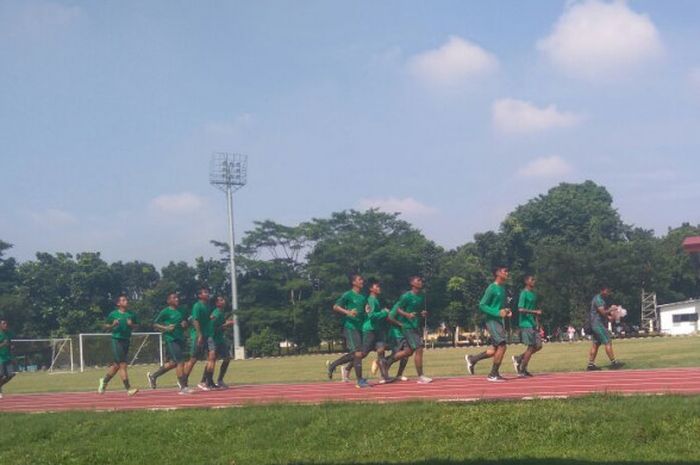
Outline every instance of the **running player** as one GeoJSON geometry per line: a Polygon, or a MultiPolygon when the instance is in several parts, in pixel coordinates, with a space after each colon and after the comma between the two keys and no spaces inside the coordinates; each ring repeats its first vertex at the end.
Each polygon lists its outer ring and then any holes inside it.
{"type": "Polygon", "coordinates": [[[113,357],[113,363],[104,377],[99,380],[98,393],[104,393],[110,380],[118,372],[128,395],[132,396],[139,391],[135,388],[131,388],[127,371],[127,358],[132,330],[137,324],[136,315],[128,310],[128,297],[124,294],[120,294],[116,300],[116,309],[111,312],[107,317],[106,324],[102,327],[106,330],[111,330],[111,342],[113,357]]]}
{"type": "Polygon", "coordinates": [[[175,292],[168,294],[167,301],[168,306],[159,313],[154,322],[154,328],[163,332],[163,337],[165,340],[169,358],[168,362],[152,374],[148,371],[147,376],[149,385],[152,389],[156,389],[157,378],[169,371],[175,368],[177,380],[180,387],[180,393],[184,394],[188,394],[192,392],[187,386],[187,378],[184,372],[184,368],[186,357],[184,351],[184,329],[187,324],[183,314],[179,309],[179,295],[175,292]]]}
{"type": "Polygon", "coordinates": [[[611,309],[608,306],[605,300],[610,294],[611,290],[608,286],[602,286],[599,294],[593,297],[591,304],[589,315],[589,323],[591,328],[592,344],[589,354],[589,359],[587,369],[589,371],[601,370],[595,363],[595,361],[600,345],[604,345],[606,353],[611,362],[610,369],[620,369],[625,363],[616,360],[613,349],[611,336],[605,325],[610,318],[611,309]]]}
{"type": "MultiPolygon", "coordinates": [[[[194,366],[199,358],[207,356],[207,362],[210,357],[215,357],[215,349],[212,341],[209,336],[210,318],[210,312],[209,302],[210,294],[209,290],[205,285],[199,288],[198,296],[198,300],[192,307],[190,318],[190,358],[185,364],[185,374],[188,380],[194,366]]],[[[204,382],[200,382],[197,386],[200,390],[208,391],[209,389],[204,382]]],[[[203,377],[206,375],[206,369],[203,377]]]]}
{"type": "Polygon", "coordinates": [[[388,360],[389,366],[398,360],[414,355],[414,361],[418,377],[417,383],[422,384],[432,383],[432,379],[424,375],[423,370],[423,358],[424,344],[419,317],[426,318],[428,314],[425,308],[425,298],[422,291],[423,287],[423,279],[419,276],[412,276],[408,279],[412,289],[402,295],[392,309],[391,316],[396,315],[396,320],[401,323],[402,332],[405,342],[408,347],[396,354],[392,353],[388,360]]]}
{"type": "Polygon", "coordinates": [[[12,341],[14,334],[10,331],[8,321],[3,318],[0,322],[0,399],[2,399],[2,387],[10,381],[15,375],[12,352],[12,341]]]}
{"type": "Polygon", "coordinates": [[[481,360],[494,357],[492,368],[487,378],[491,382],[501,382],[506,380],[499,373],[499,369],[506,351],[507,340],[503,322],[503,318],[510,318],[512,314],[511,310],[506,307],[506,293],[504,285],[509,275],[508,267],[499,267],[494,270],[495,281],[487,287],[478,307],[485,317],[484,327],[490,334],[490,347],[485,351],[474,356],[469,355],[465,356],[468,372],[473,375],[475,371],[476,364],[481,360]]]}
{"type": "MultiPolygon", "coordinates": [[[[408,381],[408,377],[404,376],[404,371],[408,363],[408,360],[412,352],[403,334],[402,325],[397,319],[398,315],[397,311],[398,307],[398,301],[392,308],[390,312],[390,316],[387,320],[390,324],[388,332],[388,343],[392,349],[392,353],[387,359],[387,367],[390,367],[395,361],[399,361],[399,367],[397,373],[396,379],[403,381],[408,381]]],[[[377,371],[379,367],[377,363],[377,371]]]]}
{"type": "Polygon", "coordinates": [[[526,350],[520,355],[515,355],[511,357],[518,376],[525,377],[530,377],[532,376],[527,369],[531,356],[542,348],[542,340],[540,336],[538,322],[542,312],[537,306],[537,294],[533,291],[537,280],[533,275],[526,275],[524,279],[524,288],[520,294],[518,305],[520,334],[521,334],[521,342],[526,346],[526,350]]]}
{"type": "Polygon", "coordinates": [[[338,299],[333,307],[334,311],[342,315],[342,321],[344,334],[348,353],[331,362],[327,362],[327,372],[329,379],[332,379],[333,374],[337,366],[342,366],[352,362],[357,376],[357,388],[364,388],[371,386],[362,376],[362,326],[364,322],[366,313],[365,310],[366,298],[361,292],[364,285],[364,280],[361,275],[356,273],[350,275],[351,290],[347,291],[338,299]]]}
{"type": "Polygon", "coordinates": [[[223,389],[228,388],[228,385],[223,381],[231,359],[230,350],[225,338],[224,333],[226,328],[233,326],[234,322],[233,319],[229,320],[225,320],[225,313],[226,299],[222,296],[217,296],[215,300],[215,307],[210,316],[210,325],[209,332],[214,343],[215,347],[215,358],[214,363],[211,368],[207,367],[207,385],[214,388],[223,389]],[[216,384],[214,384],[213,379],[216,359],[222,360],[216,384]]]}
{"type": "Polygon", "coordinates": [[[370,294],[367,299],[366,310],[366,317],[362,327],[362,355],[364,359],[372,350],[377,352],[378,367],[381,373],[382,378],[380,381],[381,384],[394,382],[395,378],[389,378],[385,356],[386,342],[386,322],[389,317],[389,311],[381,308],[379,297],[381,290],[381,284],[375,279],[369,280],[368,289],[370,294]]]}

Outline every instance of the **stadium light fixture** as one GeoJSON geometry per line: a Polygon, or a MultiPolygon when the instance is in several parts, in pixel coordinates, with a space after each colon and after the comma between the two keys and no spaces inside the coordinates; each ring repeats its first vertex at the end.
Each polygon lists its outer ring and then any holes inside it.
{"type": "Polygon", "coordinates": [[[240,342],[240,336],[239,325],[237,316],[238,306],[237,284],[235,258],[235,246],[233,206],[233,193],[247,184],[247,155],[235,153],[217,152],[211,157],[210,176],[210,184],[226,193],[228,216],[228,237],[230,256],[229,266],[231,287],[233,318],[234,323],[233,327],[234,359],[245,358],[240,342]]]}

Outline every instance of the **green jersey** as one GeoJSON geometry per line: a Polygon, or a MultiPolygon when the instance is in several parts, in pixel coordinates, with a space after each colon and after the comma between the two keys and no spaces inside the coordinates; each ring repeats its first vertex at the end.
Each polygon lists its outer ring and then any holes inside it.
{"type": "Polygon", "coordinates": [[[132,329],[126,321],[131,320],[133,324],[138,324],[135,314],[129,311],[122,312],[115,308],[108,316],[106,321],[108,325],[112,325],[116,320],[119,323],[111,328],[112,339],[122,340],[126,340],[130,339],[132,333],[132,329]]]}
{"type": "Polygon", "coordinates": [[[402,323],[404,329],[418,329],[420,326],[420,313],[425,309],[424,305],[425,299],[423,294],[416,294],[412,291],[408,291],[401,296],[394,307],[400,309],[404,312],[416,315],[414,319],[409,319],[399,314],[398,317],[398,321],[402,323]]]}
{"type": "MultiPolygon", "coordinates": [[[[403,336],[402,328],[394,324],[389,324],[388,338],[397,341],[404,337],[403,336]]],[[[396,302],[392,308],[390,312],[391,318],[398,321],[399,316],[398,314],[399,302],[396,302]]]]}
{"type": "Polygon", "coordinates": [[[366,314],[365,310],[366,298],[365,296],[352,290],[350,290],[341,295],[339,299],[334,304],[346,310],[355,310],[357,314],[354,316],[344,315],[342,318],[342,323],[345,328],[361,331],[366,314]]]}
{"type": "MultiPolygon", "coordinates": [[[[518,309],[535,310],[537,309],[537,297],[534,292],[526,289],[523,289],[519,295],[518,309]]],[[[535,315],[531,313],[519,313],[519,326],[522,328],[537,328],[535,315]]]]}
{"type": "Polygon", "coordinates": [[[607,305],[602,295],[598,294],[593,297],[591,304],[589,316],[589,321],[591,326],[600,325],[605,326],[603,319],[598,311],[598,308],[602,307],[607,309],[607,305]]]}
{"type": "Polygon", "coordinates": [[[154,321],[154,323],[165,326],[174,325],[174,330],[163,331],[163,336],[166,342],[181,341],[183,340],[183,333],[182,322],[184,317],[180,310],[169,307],[165,307],[158,315],[154,321]]]}
{"type": "Polygon", "coordinates": [[[486,321],[491,320],[501,321],[500,310],[505,307],[506,299],[505,287],[494,282],[488,286],[479,304],[480,311],[485,314],[486,321]]]}
{"type": "MultiPolygon", "coordinates": [[[[210,328],[210,315],[211,311],[208,305],[199,300],[193,305],[190,317],[190,320],[199,322],[200,330],[202,337],[206,338],[210,336],[209,330],[210,328]]],[[[192,339],[196,339],[197,335],[196,329],[193,324],[190,331],[190,335],[192,339]]]]}
{"type": "Polygon", "coordinates": [[[362,327],[362,332],[380,331],[384,331],[386,326],[386,319],[389,313],[387,310],[381,308],[380,300],[377,297],[370,295],[367,299],[365,320],[362,327]]]}
{"type": "Polygon", "coordinates": [[[0,331],[0,343],[8,343],[0,348],[0,363],[6,363],[12,361],[11,348],[11,342],[15,335],[10,331],[0,331]]]}
{"type": "Polygon", "coordinates": [[[210,314],[209,333],[210,335],[217,344],[225,342],[224,335],[224,331],[222,327],[225,322],[225,314],[218,308],[214,308],[210,314]]]}

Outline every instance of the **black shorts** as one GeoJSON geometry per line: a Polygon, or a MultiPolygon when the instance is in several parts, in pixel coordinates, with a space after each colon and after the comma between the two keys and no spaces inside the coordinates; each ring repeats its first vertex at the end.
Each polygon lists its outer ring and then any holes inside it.
{"type": "Polygon", "coordinates": [[[484,325],[490,336],[489,345],[495,346],[506,345],[507,343],[507,337],[505,329],[503,325],[499,321],[493,320],[487,320],[484,325]]]}
{"type": "Polygon", "coordinates": [[[350,352],[354,352],[362,350],[362,332],[354,328],[350,328],[344,327],[344,335],[346,343],[347,349],[350,352]]]}
{"type": "Polygon", "coordinates": [[[397,338],[393,336],[389,336],[392,353],[396,353],[405,349],[409,347],[409,345],[405,337],[402,335],[401,337],[397,338]]]}
{"type": "Polygon", "coordinates": [[[230,349],[227,343],[225,342],[217,342],[219,343],[215,343],[215,347],[216,355],[217,358],[222,359],[229,358],[230,356],[230,349]]]}
{"type": "Polygon", "coordinates": [[[130,339],[117,339],[111,338],[112,343],[111,346],[112,350],[113,358],[114,363],[126,363],[128,360],[128,354],[130,342],[130,339]]]}
{"type": "Polygon", "coordinates": [[[15,372],[14,364],[10,361],[6,362],[4,362],[0,363],[0,378],[10,378],[14,376],[15,372]]]}
{"type": "Polygon", "coordinates": [[[203,359],[207,358],[208,352],[217,350],[212,337],[204,337],[202,345],[197,345],[197,341],[196,337],[191,339],[190,344],[190,358],[203,359]]]}
{"type": "Polygon", "coordinates": [[[185,361],[184,346],[184,341],[180,340],[175,340],[173,341],[166,341],[166,345],[168,353],[170,360],[176,363],[181,363],[185,361]]]}
{"type": "Polygon", "coordinates": [[[405,339],[409,347],[413,350],[423,347],[424,344],[422,335],[420,329],[404,329],[403,331],[405,339]]]}
{"type": "Polygon", "coordinates": [[[383,335],[376,331],[363,331],[362,336],[362,352],[366,354],[372,351],[378,351],[383,349],[386,347],[386,343],[383,340],[383,335]]]}

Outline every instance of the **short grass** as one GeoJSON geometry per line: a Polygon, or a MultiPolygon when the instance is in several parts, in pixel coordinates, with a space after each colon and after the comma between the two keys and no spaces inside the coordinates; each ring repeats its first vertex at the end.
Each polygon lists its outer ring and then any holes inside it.
{"type": "Polygon", "coordinates": [[[334,464],[473,465],[634,464],[666,464],[687,465],[700,463],[700,397],[654,396],[634,397],[593,396],[568,400],[551,400],[463,404],[443,403],[285,405],[253,406],[215,410],[190,409],[177,411],[96,413],[84,412],[41,414],[1,414],[0,419],[0,461],[3,465],[82,464],[219,465],[270,464],[334,464]]]}
{"type": "MultiPolygon", "coordinates": [[[[282,383],[326,381],[325,360],[335,358],[337,354],[256,359],[232,362],[226,378],[229,383],[282,383]]],[[[698,355],[700,351],[700,336],[615,340],[614,345],[617,358],[627,363],[628,369],[699,366],[698,355]]],[[[103,375],[104,369],[91,368],[84,373],[65,374],[21,373],[2,390],[6,393],[50,392],[65,391],[82,391],[96,389],[98,378],[103,375]]],[[[530,372],[557,372],[582,370],[586,365],[590,343],[586,342],[545,344],[544,349],[532,358],[530,372]]],[[[435,349],[426,351],[425,360],[426,373],[431,376],[460,376],[465,374],[464,354],[480,352],[478,348],[463,349],[435,349]]],[[[156,366],[141,365],[129,368],[130,378],[133,386],[144,387],[146,383],[145,372],[156,370],[156,366]]],[[[524,351],[523,345],[510,345],[501,372],[506,373],[513,370],[510,364],[510,355],[524,351]]],[[[171,371],[159,380],[161,386],[175,386],[175,376],[171,371]]],[[[202,362],[195,367],[191,381],[198,380],[201,375],[202,362]]],[[[608,362],[602,347],[598,356],[598,362],[602,367],[608,362]]],[[[375,355],[370,355],[365,362],[365,371],[368,375],[369,365],[375,355]]],[[[416,374],[411,361],[406,373],[410,376],[416,374]]],[[[488,370],[489,362],[485,362],[479,369],[485,374],[488,370]]],[[[116,379],[113,384],[120,385],[116,379]]]]}

